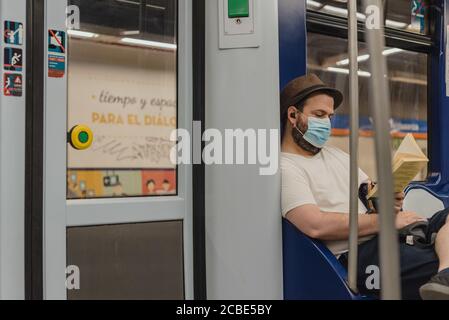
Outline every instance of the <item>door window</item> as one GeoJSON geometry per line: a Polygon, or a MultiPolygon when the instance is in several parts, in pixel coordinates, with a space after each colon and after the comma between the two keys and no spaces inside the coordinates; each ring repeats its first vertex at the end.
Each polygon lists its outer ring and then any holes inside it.
{"type": "MultiPolygon", "coordinates": [[[[394,149],[398,148],[404,136],[408,133],[412,133],[425,154],[427,154],[427,58],[427,54],[409,51],[397,48],[386,47],[383,52],[386,58],[388,67],[388,80],[391,98],[391,128],[392,144],[394,149]]],[[[308,32],[308,71],[317,74],[324,82],[341,91],[344,95],[345,99],[333,119],[333,134],[330,143],[344,150],[349,152],[349,76],[348,43],[345,39],[308,32]]],[[[359,43],[359,96],[360,119],[360,142],[359,146],[360,166],[371,178],[375,179],[376,171],[375,152],[370,102],[370,85],[369,56],[365,43],[359,43]]],[[[417,179],[424,180],[428,171],[424,169],[417,179]]]]}
{"type": "MultiPolygon", "coordinates": [[[[429,33],[429,0],[388,0],[384,2],[386,18],[385,21],[385,26],[389,28],[410,32],[428,35],[429,33]]],[[[348,14],[347,7],[347,1],[333,0],[307,0],[307,10],[328,14],[335,16],[347,18],[348,14]]],[[[358,8],[358,12],[357,16],[359,21],[365,21],[366,17],[363,9],[363,1],[357,1],[358,8]]]]}
{"type": "Polygon", "coordinates": [[[177,168],[170,160],[170,151],[174,144],[170,139],[171,132],[177,128],[177,0],[122,1],[118,0],[87,1],[73,0],[70,4],[79,6],[81,15],[80,30],[68,30],[68,130],[80,125],[88,127],[94,135],[92,145],[85,151],[68,146],[67,199],[149,196],[168,196],[177,194],[177,168]]]}

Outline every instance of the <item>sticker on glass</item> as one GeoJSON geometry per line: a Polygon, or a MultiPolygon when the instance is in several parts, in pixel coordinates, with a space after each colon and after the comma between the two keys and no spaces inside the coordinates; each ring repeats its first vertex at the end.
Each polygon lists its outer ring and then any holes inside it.
{"type": "Polygon", "coordinates": [[[21,97],[22,96],[23,86],[23,82],[22,75],[18,74],[13,74],[5,73],[4,76],[4,95],[7,96],[21,97]]]}
{"type": "Polygon", "coordinates": [[[23,43],[24,31],[23,24],[18,22],[9,21],[5,21],[4,26],[4,40],[6,44],[18,45],[22,45],[23,43]]]}
{"type": "Polygon", "coordinates": [[[23,69],[23,54],[22,49],[8,47],[4,49],[4,69],[10,71],[16,71],[21,72],[23,69]]]}
{"type": "Polygon", "coordinates": [[[48,47],[49,52],[58,53],[65,53],[65,48],[66,36],[64,31],[52,30],[51,28],[48,33],[48,41],[49,49],[48,47]]]}
{"type": "Polygon", "coordinates": [[[410,27],[413,31],[421,33],[427,33],[427,22],[428,8],[427,1],[421,0],[413,0],[412,2],[411,15],[411,22],[410,27]]]}
{"type": "Polygon", "coordinates": [[[48,72],[48,76],[54,78],[60,78],[64,77],[65,73],[65,56],[64,56],[49,54],[48,59],[48,66],[49,70],[48,72]]]}

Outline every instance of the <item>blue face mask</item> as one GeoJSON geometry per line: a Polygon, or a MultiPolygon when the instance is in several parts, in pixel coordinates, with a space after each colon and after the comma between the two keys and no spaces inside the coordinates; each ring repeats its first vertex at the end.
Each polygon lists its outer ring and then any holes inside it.
{"type": "Polygon", "coordinates": [[[312,117],[308,117],[308,128],[306,132],[302,133],[296,125],[295,127],[301,134],[306,141],[317,148],[323,148],[329,139],[331,134],[331,120],[327,117],[324,119],[312,117]]]}

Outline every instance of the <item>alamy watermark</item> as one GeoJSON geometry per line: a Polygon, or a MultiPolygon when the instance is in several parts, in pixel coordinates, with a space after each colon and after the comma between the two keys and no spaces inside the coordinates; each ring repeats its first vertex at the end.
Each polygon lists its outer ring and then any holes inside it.
{"type": "Polygon", "coordinates": [[[367,29],[372,30],[377,30],[381,28],[382,26],[381,10],[378,6],[374,5],[368,5],[365,10],[366,17],[365,24],[367,29]]]}
{"type": "Polygon", "coordinates": [[[80,283],[81,279],[80,268],[75,265],[71,265],[66,267],[66,280],[65,284],[67,290],[80,290],[80,283]]]}
{"type": "Polygon", "coordinates": [[[365,285],[368,290],[380,290],[380,270],[379,266],[375,265],[371,265],[366,268],[365,274],[368,275],[365,282],[365,285]]]}
{"type": "Polygon", "coordinates": [[[78,6],[76,5],[71,5],[66,7],[66,25],[67,29],[78,30],[80,29],[80,20],[81,22],[80,14],[80,10],[78,6]]]}
{"type": "Polygon", "coordinates": [[[172,131],[170,138],[171,142],[177,142],[170,152],[170,160],[174,165],[188,164],[225,165],[259,165],[259,175],[276,175],[279,165],[279,155],[280,137],[279,130],[275,129],[225,129],[221,131],[217,129],[207,129],[201,135],[201,122],[195,121],[193,124],[193,138],[188,130],[184,129],[179,129],[172,131]],[[204,149],[202,149],[202,143],[206,143],[204,149]]]}

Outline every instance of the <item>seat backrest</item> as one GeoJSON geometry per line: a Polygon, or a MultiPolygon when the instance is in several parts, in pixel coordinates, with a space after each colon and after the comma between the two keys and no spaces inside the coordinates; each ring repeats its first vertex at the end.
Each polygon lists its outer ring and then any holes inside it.
{"type": "Polygon", "coordinates": [[[428,189],[424,186],[414,186],[406,191],[406,196],[404,200],[403,209],[405,211],[413,211],[426,218],[429,218],[438,212],[445,209],[443,201],[440,199],[428,189]]]}
{"type": "Polygon", "coordinates": [[[361,298],[353,294],[346,283],[347,272],[332,253],[321,242],[311,239],[305,235],[286,219],[283,219],[283,257],[284,287],[284,299],[289,300],[357,300],[361,298]]]}

